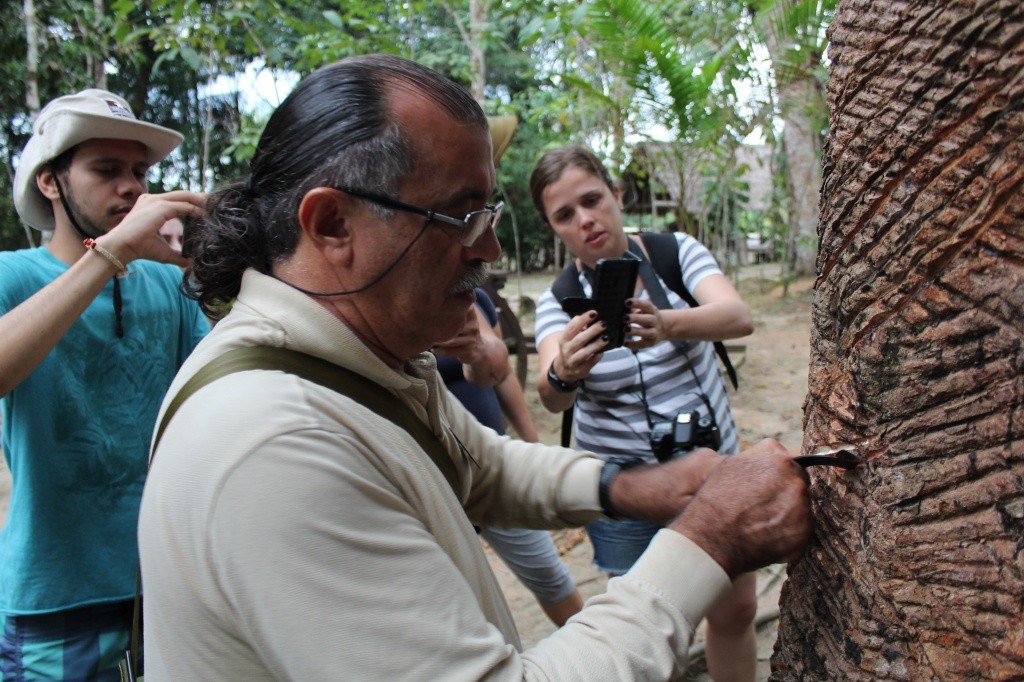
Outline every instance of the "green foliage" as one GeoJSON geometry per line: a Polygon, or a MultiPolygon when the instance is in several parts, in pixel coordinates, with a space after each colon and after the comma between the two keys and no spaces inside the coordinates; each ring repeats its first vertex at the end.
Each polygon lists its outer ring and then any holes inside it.
{"type": "MultiPolygon", "coordinates": [[[[765,25],[788,47],[785,61],[823,78],[824,30],[836,0],[491,0],[480,40],[487,64],[485,108],[489,114],[515,114],[520,126],[498,169],[499,191],[510,209],[498,229],[508,268],[518,251],[524,270],[551,266],[555,258],[552,235],[533,210],[527,185],[534,162],[547,147],[577,142],[596,148],[618,171],[627,165],[633,145],[658,127],[668,132],[692,166],[693,182],[706,183],[707,207],[699,221],[713,235],[785,225],[785,206],[780,198],[766,216],[750,216],[738,207],[745,191],[732,152],[757,127],[770,131],[777,107],[762,67],[765,25]]],[[[368,52],[397,53],[425,64],[468,86],[471,79],[468,1],[302,0],[106,0],[102,16],[96,16],[93,0],[35,0],[40,26],[40,96],[42,101],[92,85],[89,60],[104,59],[110,88],[124,95],[141,117],[183,131],[186,139],[180,150],[151,174],[155,190],[181,186],[204,190],[244,173],[269,111],[243,105],[242,73],[267,72],[302,75],[341,57],[368,52]]],[[[10,180],[17,157],[31,129],[25,99],[25,30],[19,2],[0,5],[0,72],[9,84],[0,95],[0,146],[7,172],[0,175],[0,249],[26,245],[26,236],[10,205],[10,180]]],[[[789,67],[775,65],[782,79],[789,67]]]]}
{"type": "Polygon", "coordinates": [[[592,0],[587,13],[588,29],[598,40],[599,50],[605,61],[619,66],[622,75],[655,103],[659,102],[659,80],[667,86],[670,99],[669,105],[681,132],[689,127],[692,121],[702,113],[697,111],[695,105],[706,97],[716,70],[714,60],[705,58],[702,65],[694,55],[685,54],[679,50],[677,35],[664,20],[656,6],[644,0],[592,0]]]}
{"type": "Polygon", "coordinates": [[[773,62],[777,80],[781,83],[805,76],[818,77],[823,76],[824,66],[823,58],[827,44],[826,29],[835,13],[837,0],[761,0],[756,5],[757,11],[768,17],[766,30],[771,32],[784,50],[784,54],[773,62]]]}
{"type": "MultiPolygon", "coordinates": [[[[17,159],[31,133],[31,117],[26,101],[26,35],[21,3],[0,4],[0,18],[3,28],[0,32],[0,71],[4,78],[5,87],[0,93],[0,150],[5,170],[0,175],[0,249],[23,248],[37,243],[40,234],[23,226],[14,211],[12,195],[14,171],[17,159]]],[[[87,59],[96,54],[95,34],[92,27],[95,17],[91,2],[76,2],[72,0],[36,0],[36,10],[41,24],[38,37],[39,48],[38,73],[40,99],[44,102],[56,96],[92,85],[86,70],[87,59]]]]}
{"type": "Polygon", "coordinates": [[[0,110],[2,114],[0,129],[0,149],[3,153],[4,172],[0,173],[0,249],[13,249],[28,246],[26,234],[15,214],[12,197],[12,183],[14,172],[14,159],[27,140],[24,112],[25,41],[23,28],[19,32],[18,27],[23,25],[20,10],[14,3],[0,6],[0,22],[7,28],[0,33],[0,77],[7,86],[0,90],[0,110]]]}
{"type": "MultiPolygon", "coordinates": [[[[111,2],[102,18],[96,17],[91,0],[36,0],[40,53],[38,77],[41,103],[95,84],[87,67],[92,59],[106,62],[107,88],[124,96],[140,118],[181,131],[186,137],[180,149],[150,173],[151,192],[180,187],[205,188],[227,174],[237,174],[238,167],[225,152],[240,130],[238,106],[233,96],[203,95],[202,86],[216,76],[215,66],[232,63],[232,59],[217,60],[183,39],[173,42],[172,35],[185,36],[186,10],[200,11],[200,3],[154,0],[147,4],[118,0],[111,2]]],[[[8,78],[9,87],[0,96],[0,118],[3,122],[0,143],[7,171],[0,178],[0,248],[17,248],[30,245],[29,235],[37,239],[38,234],[23,229],[10,201],[15,162],[31,132],[31,116],[26,103],[26,40],[23,15],[10,5],[0,10],[5,29],[0,36],[3,52],[0,56],[0,72],[21,74],[18,78],[8,78]]],[[[231,41],[230,32],[223,32],[216,40],[231,41]]],[[[218,32],[203,32],[203,41],[218,32]]]]}

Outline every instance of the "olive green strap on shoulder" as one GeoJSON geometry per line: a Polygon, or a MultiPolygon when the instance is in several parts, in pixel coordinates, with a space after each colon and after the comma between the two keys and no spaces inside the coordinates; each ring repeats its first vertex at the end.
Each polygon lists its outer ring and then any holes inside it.
{"type": "Polygon", "coordinates": [[[359,403],[408,432],[425,451],[444,476],[458,498],[459,476],[455,465],[442,444],[428,426],[391,392],[366,377],[317,357],[280,347],[258,346],[232,350],[216,358],[191,377],[169,404],[157,429],[153,445],[154,453],[167,425],[178,409],[195,391],[217,379],[236,372],[259,369],[283,371],[328,388],[359,403]]]}
{"type": "MultiPolygon", "coordinates": [[[[459,499],[459,475],[454,463],[441,442],[426,424],[392,393],[366,377],[316,357],[298,351],[277,347],[257,346],[236,349],[226,352],[203,367],[187,381],[170,402],[157,428],[151,451],[150,464],[168,424],[182,404],[196,391],[219,378],[242,371],[255,370],[279,370],[328,388],[355,401],[408,432],[428,455],[445,478],[459,499]]],[[[124,682],[139,680],[133,673],[138,667],[139,638],[141,615],[141,590],[137,586],[129,650],[121,663],[121,675],[124,682]]]]}

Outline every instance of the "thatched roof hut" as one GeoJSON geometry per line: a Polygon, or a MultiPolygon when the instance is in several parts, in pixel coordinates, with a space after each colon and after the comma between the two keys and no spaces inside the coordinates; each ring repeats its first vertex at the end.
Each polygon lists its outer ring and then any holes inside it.
{"type": "Polygon", "coordinates": [[[772,188],[771,167],[771,148],[767,145],[741,145],[736,150],[730,164],[712,163],[714,152],[709,152],[705,158],[694,157],[694,148],[672,143],[645,142],[636,145],[633,151],[632,160],[623,175],[624,208],[631,213],[661,215],[671,212],[678,217],[689,216],[696,223],[706,214],[715,185],[719,180],[710,169],[717,168],[739,173],[738,181],[746,186],[746,192],[739,202],[742,208],[758,211],[768,207],[772,188]]]}

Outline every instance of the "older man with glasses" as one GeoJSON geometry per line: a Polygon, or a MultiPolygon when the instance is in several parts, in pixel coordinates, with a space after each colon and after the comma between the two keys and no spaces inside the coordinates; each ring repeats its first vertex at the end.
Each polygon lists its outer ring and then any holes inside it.
{"type": "Polygon", "coordinates": [[[458,332],[499,248],[494,230],[502,205],[487,205],[496,187],[486,117],[467,92],[425,67],[396,57],[378,55],[345,59],[309,75],[275,112],[265,128],[246,179],[213,194],[206,218],[189,233],[195,263],[189,282],[202,307],[214,314],[233,299],[232,309],[182,368],[165,401],[139,524],[144,594],[147,680],[283,680],[668,679],[681,675],[695,626],[735,574],[799,554],[811,534],[806,479],[781,444],[768,442],[726,461],[709,450],[672,463],[617,473],[588,453],[511,440],[481,425],[445,390],[428,349],[458,332]],[[473,526],[578,527],[603,513],[647,518],[668,524],[634,568],[541,644],[523,652],[512,617],[473,526]]]}

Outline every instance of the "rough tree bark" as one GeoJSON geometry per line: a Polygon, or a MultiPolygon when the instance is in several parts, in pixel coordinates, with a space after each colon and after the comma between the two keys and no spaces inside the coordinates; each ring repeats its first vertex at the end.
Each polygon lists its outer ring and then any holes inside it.
{"type": "Polygon", "coordinates": [[[830,128],[825,151],[817,283],[813,310],[811,369],[805,412],[805,449],[841,442],[856,443],[867,464],[855,472],[811,471],[816,530],[812,547],[792,568],[781,597],[782,615],[772,663],[772,680],[1024,680],[1024,305],[1024,4],[1019,0],[841,0],[831,30],[830,128]]]}

